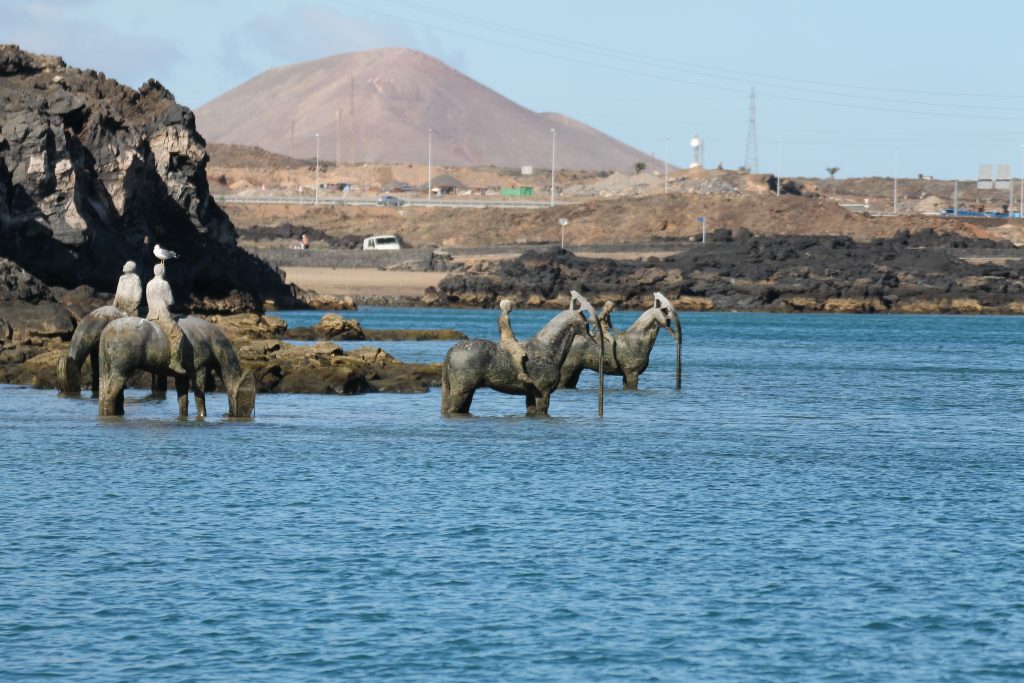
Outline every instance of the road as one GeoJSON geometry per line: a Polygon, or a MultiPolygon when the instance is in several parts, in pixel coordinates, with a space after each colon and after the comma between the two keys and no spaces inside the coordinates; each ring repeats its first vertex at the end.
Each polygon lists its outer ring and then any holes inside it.
{"type": "MultiPolygon", "coordinates": [[[[286,196],[282,195],[250,196],[236,195],[213,195],[217,204],[289,204],[341,206],[378,206],[376,198],[351,198],[323,197],[318,200],[305,195],[286,196]]],[[[392,207],[397,208],[413,207],[420,208],[477,208],[541,209],[550,207],[550,201],[534,201],[491,199],[429,199],[407,199],[402,207],[392,207]]],[[[556,206],[572,205],[574,202],[560,200],[555,202],[556,206]]]]}

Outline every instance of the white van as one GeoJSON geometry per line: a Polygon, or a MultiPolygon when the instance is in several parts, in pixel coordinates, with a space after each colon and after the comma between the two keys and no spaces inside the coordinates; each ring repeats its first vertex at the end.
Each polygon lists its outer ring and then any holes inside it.
{"type": "Polygon", "coordinates": [[[395,235],[379,235],[366,238],[363,241],[363,250],[397,250],[401,248],[399,240],[395,235]]]}

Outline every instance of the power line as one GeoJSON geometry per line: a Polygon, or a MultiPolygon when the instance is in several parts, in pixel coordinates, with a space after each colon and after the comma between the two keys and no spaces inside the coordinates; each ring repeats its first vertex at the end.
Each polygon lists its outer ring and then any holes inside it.
{"type": "MultiPolygon", "coordinates": [[[[551,58],[635,76],[727,92],[741,93],[746,91],[723,85],[689,80],[600,63],[529,48],[523,46],[491,39],[445,27],[395,15],[353,3],[340,1],[337,3],[395,20],[486,43],[551,58]]],[[[947,118],[1018,121],[1019,117],[1003,116],[991,116],[979,114],[920,110],[872,106],[862,104],[767,93],[763,92],[762,97],[787,101],[851,109],[947,118]]],[[[889,98],[877,98],[838,93],[823,92],[816,90],[769,84],[773,87],[805,91],[825,96],[864,99],[902,104],[957,108],[1017,111],[1024,112],[1024,108],[988,107],[981,105],[953,104],[896,100],[889,98]]],[[[727,80],[740,80],[723,77],[727,80]]]]}
{"type": "MultiPolygon", "coordinates": [[[[720,78],[727,78],[701,72],[705,71],[736,75],[728,80],[748,82],[752,76],[767,81],[776,81],[828,87],[891,93],[945,97],[961,97],[1003,99],[1024,99],[1024,95],[1016,94],[966,93],[914,90],[903,88],[889,88],[803,79],[726,68],[648,55],[564,38],[560,38],[516,28],[425,5],[407,0],[387,0],[393,4],[403,6],[433,16],[442,16],[493,30],[497,32],[598,55],[621,58],[647,65],[686,71],[697,75],[720,78]]],[[[889,101],[947,106],[944,103],[922,103],[898,99],[889,101]]],[[[771,84],[775,87],[788,87],[780,84],[771,84]]],[[[855,96],[838,93],[831,93],[840,96],[855,96]]],[[[1024,111],[1013,107],[1013,111],[1024,111]]],[[[820,92],[816,89],[809,92],[820,92]]]]}

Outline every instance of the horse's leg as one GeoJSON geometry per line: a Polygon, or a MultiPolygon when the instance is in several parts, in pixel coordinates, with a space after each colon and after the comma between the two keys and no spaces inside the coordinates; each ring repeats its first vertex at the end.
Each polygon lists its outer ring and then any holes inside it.
{"type": "Polygon", "coordinates": [[[462,382],[456,381],[453,386],[450,368],[445,364],[442,368],[442,400],[441,411],[442,415],[464,414],[468,413],[472,402],[475,387],[465,387],[462,382]]]}
{"type": "Polygon", "coordinates": [[[207,415],[205,401],[205,394],[207,383],[207,371],[202,368],[195,376],[193,380],[193,389],[195,397],[197,416],[204,419],[207,415]]]}
{"type": "Polygon", "coordinates": [[[639,373],[623,371],[623,389],[626,390],[634,391],[638,389],[639,373]]]}
{"type": "Polygon", "coordinates": [[[153,373],[151,377],[151,394],[158,396],[166,396],[168,383],[166,374],[153,373]]]}
{"type": "Polygon", "coordinates": [[[541,416],[547,416],[548,414],[551,392],[549,391],[542,391],[536,398],[534,415],[541,416]]]}
{"type": "Polygon", "coordinates": [[[115,373],[109,371],[102,374],[100,378],[98,391],[99,401],[99,416],[117,416],[124,415],[124,390],[126,379],[115,373]]]}
{"type": "Polygon", "coordinates": [[[537,408],[537,397],[534,393],[527,391],[525,398],[526,412],[527,416],[531,416],[536,414],[537,408]]]}
{"type": "Polygon", "coordinates": [[[90,352],[89,358],[90,359],[92,378],[91,384],[92,396],[96,398],[99,394],[100,377],[99,362],[99,348],[97,344],[97,348],[90,352]]]}
{"type": "Polygon", "coordinates": [[[188,376],[175,375],[175,387],[177,395],[179,410],[179,416],[183,417],[187,417],[188,413],[188,392],[190,383],[188,376]]]}
{"type": "Polygon", "coordinates": [[[562,388],[576,389],[582,372],[582,368],[566,375],[564,381],[559,385],[562,388]]]}
{"type": "Polygon", "coordinates": [[[461,387],[454,391],[449,387],[444,390],[442,398],[442,415],[463,414],[469,414],[475,391],[474,387],[467,389],[461,387]]]}

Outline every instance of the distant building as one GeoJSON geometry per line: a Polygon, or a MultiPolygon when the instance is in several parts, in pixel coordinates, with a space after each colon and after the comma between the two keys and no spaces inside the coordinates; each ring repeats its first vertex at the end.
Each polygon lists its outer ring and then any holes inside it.
{"type": "Polygon", "coordinates": [[[529,186],[522,186],[520,187],[501,187],[501,197],[533,197],[533,187],[529,186]]]}
{"type": "Polygon", "coordinates": [[[454,194],[457,190],[464,189],[465,185],[456,178],[448,174],[441,174],[434,177],[431,181],[431,186],[430,190],[433,194],[442,195],[447,195],[454,194]]]}

